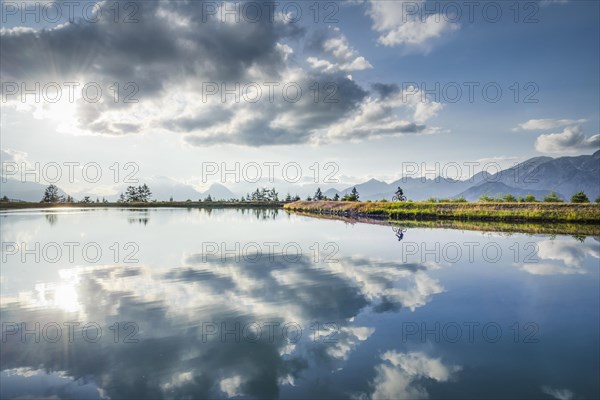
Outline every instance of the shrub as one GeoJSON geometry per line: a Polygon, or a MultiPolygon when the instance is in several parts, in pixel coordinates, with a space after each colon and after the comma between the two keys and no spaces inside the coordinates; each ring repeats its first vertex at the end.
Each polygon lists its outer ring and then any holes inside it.
{"type": "Polygon", "coordinates": [[[582,191],[575,194],[571,197],[571,202],[574,203],[588,203],[590,202],[589,199],[586,194],[582,191]]]}
{"type": "Polygon", "coordinates": [[[563,201],[555,192],[551,192],[551,193],[545,196],[543,200],[545,202],[563,202],[563,201]]]}
{"type": "Polygon", "coordinates": [[[515,202],[518,200],[511,194],[506,194],[503,199],[506,202],[515,202]]]}
{"type": "Polygon", "coordinates": [[[529,194],[525,196],[524,201],[527,202],[535,202],[539,201],[531,194],[529,194]]]}

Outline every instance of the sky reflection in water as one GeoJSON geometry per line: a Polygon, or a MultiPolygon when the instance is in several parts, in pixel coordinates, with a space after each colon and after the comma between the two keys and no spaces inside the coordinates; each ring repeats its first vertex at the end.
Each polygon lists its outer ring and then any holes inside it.
{"type": "Polygon", "coordinates": [[[1,279],[2,306],[1,397],[120,398],[244,397],[395,398],[590,398],[599,397],[599,240],[589,237],[582,241],[567,236],[509,235],[443,229],[409,228],[401,242],[389,226],[349,223],[290,215],[282,211],[202,210],[193,209],[111,210],[18,211],[0,214],[3,247],[1,279]],[[81,249],[92,242],[103,253],[96,262],[85,257],[81,249]],[[63,255],[54,263],[55,254],[47,243],[57,243],[63,255]],[[39,242],[41,259],[20,250],[34,248],[39,242]],[[22,336],[20,323],[39,333],[22,336]],[[77,243],[70,261],[66,242],[77,243]],[[53,343],[59,326],[63,335],[53,343]],[[5,247],[14,242],[19,250],[5,247]],[[67,330],[70,321],[79,325],[67,330]]]}

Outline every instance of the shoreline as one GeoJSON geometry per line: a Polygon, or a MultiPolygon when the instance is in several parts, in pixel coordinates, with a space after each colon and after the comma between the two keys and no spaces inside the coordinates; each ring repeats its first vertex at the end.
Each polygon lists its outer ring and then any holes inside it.
{"type": "Polygon", "coordinates": [[[29,209],[78,208],[96,208],[100,209],[105,208],[128,208],[132,209],[149,208],[211,208],[215,209],[222,208],[237,208],[260,209],[264,208],[273,209],[281,209],[286,202],[190,202],[151,202],[129,203],[44,203],[22,202],[11,202],[7,203],[0,203],[0,211],[9,210],[29,209]]]}
{"type": "Polygon", "coordinates": [[[529,223],[570,223],[600,225],[600,204],[590,203],[446,203],[406,202],[400,203],[380,202],[298,201],[285,204],[284,209],[291,211],[321,215],[326,215],[359,218],[381,219],[395,221],[468,221],[491,222],[529,223]]]}
{"type": "Polygon", "coordinates": [[[445,220],[391,220],[380,218],[358,217],[350,217],[337,215],[295,211],[286,210],[287,212],[306,217],[320,219],[343,222],[349,224],[365,224],[385,226],[392,228],[405,228],[448,229],[466,231],[473,231],[489,233],[496,233],[510,236],[513,234],[540,235],[566,235],[578,238],[593,237],[600,237],[600,224],[564,223],[515,222],[483,221],[445,220]]]}

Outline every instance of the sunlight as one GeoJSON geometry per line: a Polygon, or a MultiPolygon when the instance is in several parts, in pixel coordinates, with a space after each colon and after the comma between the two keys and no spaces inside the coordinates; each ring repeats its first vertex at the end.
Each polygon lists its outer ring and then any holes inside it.
{"type": "Polygon", "coordinates": [[[57,287],[55,292],[54,305],[58,307],[67,312],[73,312],[78,311],[80,306],[76,289],[74,284],[64,284],[57,287]]]}

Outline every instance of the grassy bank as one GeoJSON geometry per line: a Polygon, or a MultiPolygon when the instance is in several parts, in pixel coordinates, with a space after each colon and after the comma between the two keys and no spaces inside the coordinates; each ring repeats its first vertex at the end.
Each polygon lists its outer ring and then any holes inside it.
{"type": "Polygon", "coordinates": [[[416,202],[393,203],[389,202],[345,202],[323,201],[299,201],[283,205],[287,210],[321,214],[357,217],[383,218],[394,220],[444,220],[477,221],[522,222],[543,222],[600,224],[600,204],[546,203],[438,203],[416,202]]]}
{"type": "Polygon", "coordinates": [[[37,208],[137,208],[210,208],[281,208],[285,202],[216,202],[151,202],[129,203],[45,203],[23,202],[0,202],[0,210],[28,209],[37,208]]]}

